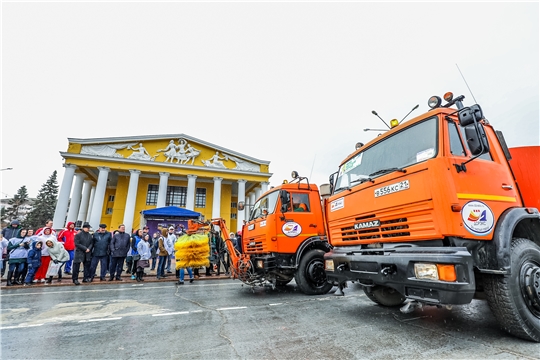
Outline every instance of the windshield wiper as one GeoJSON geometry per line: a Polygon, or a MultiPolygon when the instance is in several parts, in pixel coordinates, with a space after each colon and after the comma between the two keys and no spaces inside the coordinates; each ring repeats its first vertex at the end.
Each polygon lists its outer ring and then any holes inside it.
{"type": "Polygon", "coordinates": [[[357,180],[351,181],[351,184],[359,182],[361,183],[359,184],[369,181],[373,183],[375,182],[372,178],[368,177],[364,178],[358,179],[357,180]]]}
{"type": "Polygon", "coordinates": [[[406,170],[402,168],[394,167],[392,168],[382,169],[377,171],[370,174],[369,173],[370,178],[372,176],[384,174],[389,173],[396,171],[403,172],[401,173],[406,173],[406,170]]]}
{"type": "Polygon", "coordinates": [[[334,193],[339,191],[342,190],[351,190],[349,186],[344,186],[346,187],[341,187],[337,189],[334,190],[334,193]]]}

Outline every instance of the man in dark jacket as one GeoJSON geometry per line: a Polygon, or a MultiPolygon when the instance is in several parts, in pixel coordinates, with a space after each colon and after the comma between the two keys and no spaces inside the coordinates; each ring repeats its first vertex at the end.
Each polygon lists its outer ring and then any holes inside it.
{"type": "Polygon", "coordinates": [[[110,251],[112,256],[112,260],[110,268],[110,276],[108,280],[111,281],[115,278],[119,281],[122,281],[121,275],[123,268],[124,261],[127,255],[128,251],[130,247],[130,235],[125,232],[125,225],[119,225],[118,231],[112,238],[110,245],[110,251]]]}
{"type": "Polygon", "coordinates": [[[90,282],[91,277],[90,268],[92,255],[93,241],[92,234],[89,233],[90,227],[89,223],[84,223],[82,229],[84,230],[76,234],[74,239],[75,245],[75,254],[73,264],[73,268],[72,279],[75,285],[80,285],[78,278],[80,266],[82,262],[84,269],[83,282],[90,282]]]}
{"type": "MultiPolygon", "coordinates": [[[[7,227],[2,230],[2,237],[8,241],[12,238],[13,238],[17,237],[21,229],[20,223],[19,220],[15,219],[9,224],[11,225],[7,227]]],[[[4,247],[2,255],[2,259],[3,265],[1,271],[1,277],[3,277],[7,266],[7,247],[4,247]]]]}
{"type": "Polygon", "coordinates": [[[109,249],[110,243],[112,238],[111,233],[106,230],[107,224],[100,224],[98,231],[93,234],[93,248],[91,264],[90,268],[91,280],[92,281],[94,277],[98,263],[100,264],[100,281],[104,281],[105,279],[108,263],[109,253],[109,249]]]}
{"type": "Polygon", "coordinates": [[[19,233],[21,228],[19,220],[16,219],[11,222],[9,227],[7,227],[2,230],[2,237],[9,241],[12,237],[13,238],[17,237],[19,233]]]}

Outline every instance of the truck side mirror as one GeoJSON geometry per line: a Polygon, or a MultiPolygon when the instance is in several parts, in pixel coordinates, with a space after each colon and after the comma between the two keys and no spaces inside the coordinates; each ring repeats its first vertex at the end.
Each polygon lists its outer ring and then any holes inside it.
{"type": "Polygon", "coordinates": [[[241,201],[239,202],[238,202],[237,206],[238,210],[242,211],[243,210],[245,209],[245,202],[241,201]]]}
{"type": "Polygon", "coordinates": [[[331,195],[331,185],[329,184],[324,184],[320,185],[320,193],[321,197],[327,197],[331,195]]]}
{"type": "Polygon", "coordinates": [[[337,174],[337,172],[334,173],[329,176],[330,193],[330,195],[333,191],[335,182],[335,177],[337,174]]]}
{"type": "Polygon", "coordinates": [[[464,129],[467,143],[472,155],[474,156],[478,156],[489,152],[489,146],[485,132],[483,126],[480,124],[473,124],[465,127],[464,129]]]}
{"type": "Polygon", "coordinates": [[[483,113],[480,106],[477,104],[473,105],[473,106],[461,109],[458,113],[458,117],[461,127],[465,127],[479,121],[483,118],[483,113]]]}
{"type": "Polygon", "coordinates": [[[289,207],[290,203],[290,195],[287,191],[283,190],[281,190],[280,193],[281,207],[281,211],[282,213],[287,211],[289,207]]]}

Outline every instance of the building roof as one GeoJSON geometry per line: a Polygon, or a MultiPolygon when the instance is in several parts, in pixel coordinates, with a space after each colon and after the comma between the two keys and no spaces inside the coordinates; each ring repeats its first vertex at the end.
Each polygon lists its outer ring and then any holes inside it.
{"type": "Polygon", "coordinates": [[[84,145],[92,145],[116,143],[149,141],[177,139],[185,139],[208,147],[223,152],[231,154],[256,163],[269,165],[270,161],[257,159],[252,157],[203,140],[191,136],[186,134],[181,133],[179,134],[147,135],[142,135],[119,137],[89,138],[68,138],[69,143],[72,143],[84,145]]]}

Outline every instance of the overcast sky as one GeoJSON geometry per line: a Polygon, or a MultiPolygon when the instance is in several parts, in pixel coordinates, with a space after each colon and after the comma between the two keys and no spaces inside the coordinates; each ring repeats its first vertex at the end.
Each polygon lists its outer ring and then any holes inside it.
{"type": "Polygon", "coordinates": [[[295,170],[318,185],[325,183],[342,159],[353,151],[357,141],[367,142],[378,134],[362,129],[385,127],[370,111],[375,110],[386,120],[403,117],[417,104],[421,105],[410,117],[426,112],[428,97],[450,91],[465,96],[466,106],[475,103],[458,70],[457,63],[485,115],[496,129],[502,130],[510,147],[539,145],[539,3],[458,3],[280,2],[160,2],[3,2],[2,7],[2,141],[1,168],[13,167],[13,171],[2,171],[2,198],[13,195],[24,184],[32,198],[55,169],[59,171],[59,185],[63,176],[61,151],[67,151],[68,137],[81,138],[184,133],[256,158],[270,161],[271,185],[278,185],[295,170]]]}

